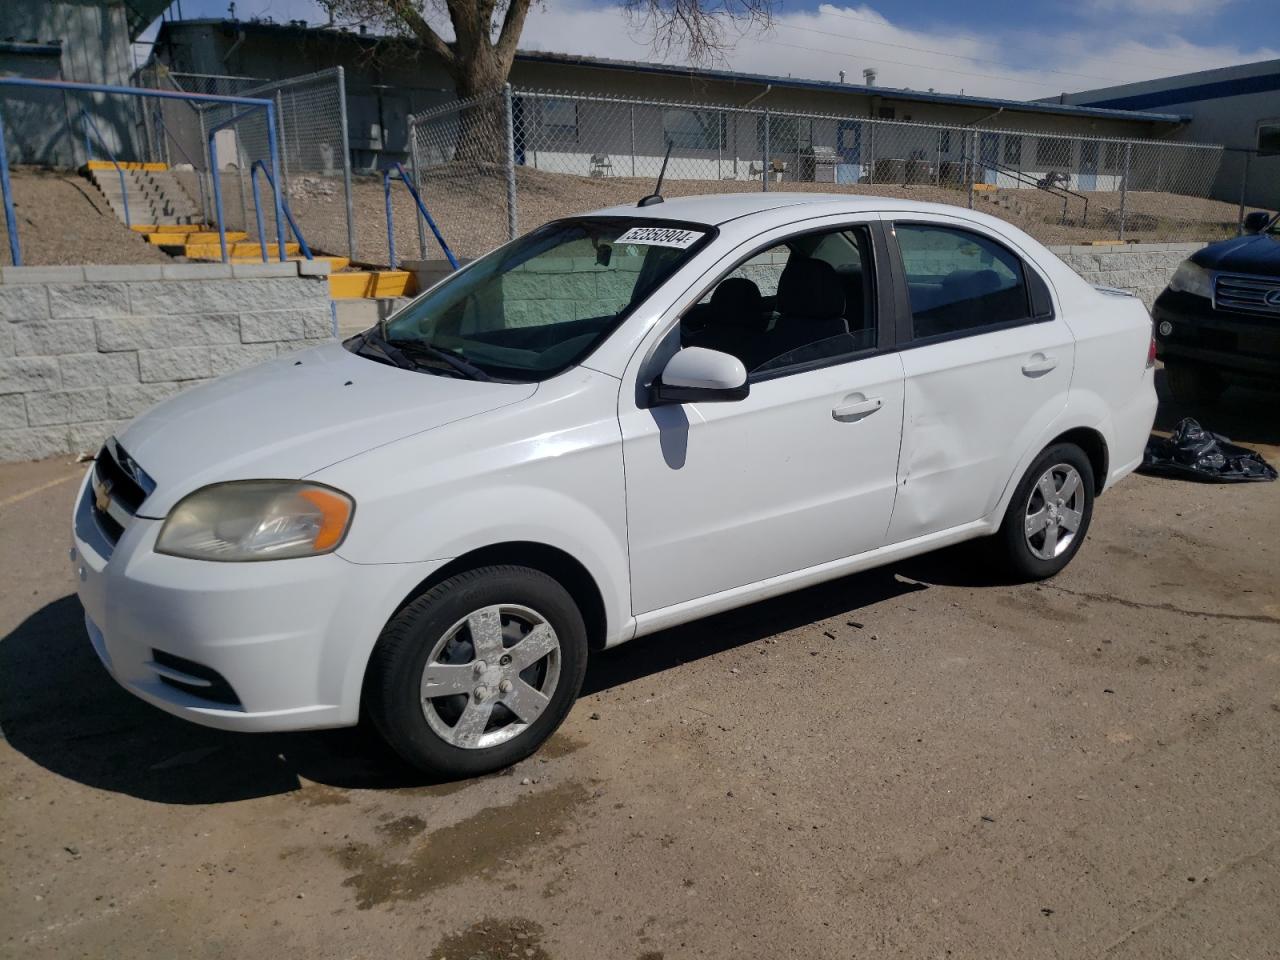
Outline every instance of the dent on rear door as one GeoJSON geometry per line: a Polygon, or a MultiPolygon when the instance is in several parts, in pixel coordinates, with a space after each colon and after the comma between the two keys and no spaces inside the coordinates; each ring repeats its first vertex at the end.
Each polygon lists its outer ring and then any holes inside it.
{"type": "Polygon", "coordinates": [[[1074,359],[1074,342],[1064,322],[1054,320],[903,351],[906,380],[904,428],[899,465],[899,486],[888,542],[899,542],[978,520],[994,510],[1026,450],[1065,407],[1074,359]],[[1023,363],[1039,352],[1059,360],[1053,371],[1032,377],[1023,373],[1023,363]]]}

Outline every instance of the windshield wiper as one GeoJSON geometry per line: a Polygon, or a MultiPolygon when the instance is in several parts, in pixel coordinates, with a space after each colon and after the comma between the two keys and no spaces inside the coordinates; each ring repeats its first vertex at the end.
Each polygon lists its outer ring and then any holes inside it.
{"type": "Polygon", "coordinates": [[[377,359],[402,369],[418,369],[418,364],[388,342],[375,336],[375,332],[372,328],[359,334],[360,342],[356,349],[356,353],[377,359]]]}
{"type": "Polygon", "coordinates": [[[471,379],[479,381],[492,381],[492,377],[479,367],[451,352],[435,346],[426,341],[397,339],[385,341],[389,346],[412,359],[416,356],[424,356],[442,362],[471,379]]]}

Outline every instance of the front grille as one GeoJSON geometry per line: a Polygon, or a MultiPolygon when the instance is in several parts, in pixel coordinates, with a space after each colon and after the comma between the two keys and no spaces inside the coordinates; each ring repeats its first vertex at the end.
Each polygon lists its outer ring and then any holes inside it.
{"type": "Polygon", "coordinates": [[[88,493],[95,518],[104,534],[113,543],[117,542],[141,505],[154,488],[154,482],[112,438],[104,446],[95,459],[92,479],[88,493]]]}
{"type": "Polygon", "coordinates": [[[1222,310],[1270,315],[1280,315],[1280,278],[1271,278],[1229,274],[1220,274],[1215,281],[1215,308],[1222,310]]]}

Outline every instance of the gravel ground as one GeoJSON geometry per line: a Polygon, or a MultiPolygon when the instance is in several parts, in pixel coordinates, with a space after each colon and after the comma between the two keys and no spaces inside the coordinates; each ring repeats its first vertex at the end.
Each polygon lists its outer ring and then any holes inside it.
{"type": "MultiPolygon", "coordinates": [[[[27,265],[164,263],[171,260],[163,252],[129,230],[119,221],[90,181],[76,174],[18,168],[10,172],[23,261],[27,265]]],[[[0,265],[12,264],[7,239],[0,242],[0,265]]]]}
{"type": "MultiPolygon", "coordinates": [[[[1134,958],[1275,957],[1280,931],[1280,585],[1277,580],[1280,483],[1225,487],[1133,476],[1100,500],[1087,544],[1064,574],[1039,586],[994,583],[968,550],[953,550],[852,577],[661,634],[597,657],[569,721],[540,754],[506,773],[459,784],[423,784],[357,733],[238,737],[184,724],[122,693],[100,668],[86,641],[66,557],[68,508],[81,465],[49,461],[0,467],[0,559],[8,576],[0,604],[0,836],[1,956],[28,959],[73,957],[601,958],[772,957],[1134,958]]],[[[1233,392],[1209,422],[1280,461],[1274,399],[1233,392]]]]}

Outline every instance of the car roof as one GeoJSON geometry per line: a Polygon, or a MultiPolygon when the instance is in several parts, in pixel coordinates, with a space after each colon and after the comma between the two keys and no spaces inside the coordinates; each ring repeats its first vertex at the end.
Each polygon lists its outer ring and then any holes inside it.
{"type": "Polygon", "coordinates": [[[666,198],[663,203],[640,207],[632,203],[592,211],[591,216],[620,216],[659,220],[674,220],[718,226],[732,220],[789,207],[806,207],[802,214],[810,216],[826,213],[858,213],[882,211],[914,211],[924,213],[955,214],[956,206],[885,197],[845,194],[768,192],[758,191],[666,198]]]}

